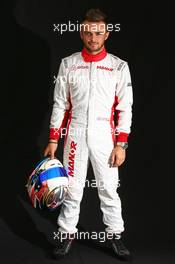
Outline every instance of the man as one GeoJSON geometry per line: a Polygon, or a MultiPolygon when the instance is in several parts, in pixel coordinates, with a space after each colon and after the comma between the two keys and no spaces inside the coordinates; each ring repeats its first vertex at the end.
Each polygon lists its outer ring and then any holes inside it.
{"type": "Polygon", "coordinates": [[[116,190],[118,185],[118,168],[125,160],[128,136],[130,132],[132,111],[132,89],[129,69],[126,62],[111,54],[107,53],[104,45],[110,33],[107,31],[106,16],[98,9],[92,9],[87,12],[81,26],[80,35],[84,45],[83,50],[63,59],[61,63],[54,92],[54,101],[50,124],[50,138],[48,146],[46,147],[44,155],[49,155],[54,159],[54,154],[57,148],[57,142],[60,136],[62,136],[67,121],[66,134],[64,141],[64,152],[63,163],[68,172],[69,178],[69,192],[63,204],[58,218],[59,232],[69,234],[69,238],[64,240],[54,252],[55,256],[65,255],[68,253],[73,241],[73,235],[78,231],[76,227],[79,219],[80,208],[87,171],[88,161],[90,158],[98,188],[98,193],[100,200],[100,206],[103,213],[103,222],[107,226],[105,230],[107,234],[112,236],[109,239],[111,246],[118,257],[125,260],[130,258],[130,254],[121,240],[121,234],[124,230],[124,225],[121,212],[121,202],[116,190]]]}

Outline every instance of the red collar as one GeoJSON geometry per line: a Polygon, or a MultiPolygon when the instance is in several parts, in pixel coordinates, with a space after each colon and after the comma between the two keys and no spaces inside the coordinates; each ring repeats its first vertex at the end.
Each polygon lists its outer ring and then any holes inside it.
{"type": "Polygon", "coordinates": [[[82,52],[81,53],[83,58],[85,62],[92,62],[99,61],[105,58],[107,54],[106,50],[104,47],[103,50],[98,53],[94,55],[95,54],[91,54],[87,52],[86,48],[83,48],[82,52]]]}

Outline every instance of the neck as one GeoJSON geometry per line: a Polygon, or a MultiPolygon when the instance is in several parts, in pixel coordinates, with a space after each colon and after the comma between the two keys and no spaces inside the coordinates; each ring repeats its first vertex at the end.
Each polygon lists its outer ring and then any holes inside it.
{"type": "Polygon", "coordinates": [[[105,50],[104,46],[97,52],[98,51],[94,52],[90,52],[84,47],[81,54],[82,54],[82,56],[85,62],[96,62],[101,60],[105,58],[107,54],[106,49],[105,50]]]}
{"type": "Polygon", "coordinates": [[[85,47],[84,47],[87,51],[89,54],[95,55],[99,53],[104,49],[104,45],[103,45],[100,50],[96,51],[92,51],[88,49],[85,47]]]}

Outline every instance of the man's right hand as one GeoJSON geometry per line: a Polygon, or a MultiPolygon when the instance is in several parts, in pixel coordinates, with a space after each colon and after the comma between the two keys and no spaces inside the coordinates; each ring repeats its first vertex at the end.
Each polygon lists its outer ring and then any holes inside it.
{"type": "Polygon", "coordinates": [[[44,151],[44,156],[48,156],[49,155],[51,159],[54,159],[56,157],[54,155],[57,149],[57,147],[58,145],[56,140],[54,141],[55,140],[51,140],[55,142],[56,143],[48,143],[48,144],[45,150],[44,151]]]}

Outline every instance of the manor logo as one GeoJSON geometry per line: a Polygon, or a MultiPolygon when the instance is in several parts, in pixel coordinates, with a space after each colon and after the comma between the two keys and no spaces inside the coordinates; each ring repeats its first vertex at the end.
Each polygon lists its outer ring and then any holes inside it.
{"type": "Polygon", "coordinates": [[[97,66],[97,69],[105,70],[109,71],[113,71],[113,68],[109,68],[104,66],[97,66]]]}
{"type": "Polygon", "coordinates": [[[75,156],[77,145],[78,144],[73,141],[71,141],[69,156],[69,160],[68,165],[69,165],[68,170],[68,172],[69,170],[68,175],[73,177],[74,175],[74,168],[75,156]]]}

